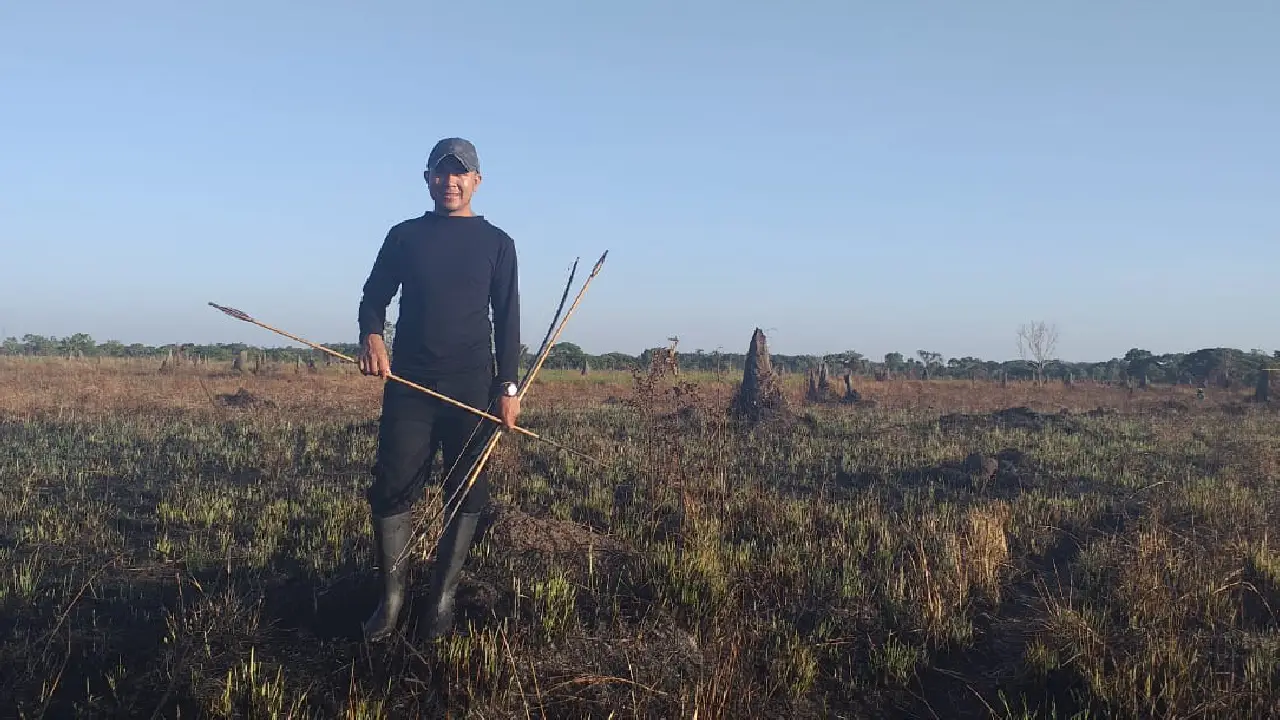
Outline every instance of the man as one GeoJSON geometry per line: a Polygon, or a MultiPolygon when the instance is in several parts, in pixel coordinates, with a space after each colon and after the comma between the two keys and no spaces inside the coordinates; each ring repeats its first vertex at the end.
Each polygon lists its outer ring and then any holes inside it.
{"type": "MultiPolygon", "coordinates": [[[[432,211],[397,224],[389,230],[365,284],[358,314],[361,339],[360,367],[364,374],[385,377],[391,372],[465,404],[498,415],[507,427],[514,427],[520,410],[516,387],[520,334],[517,256],[512,238],[472,210],[470,201],[481,182],[477,152],[471,142],[458,138],[445,138],[432,148],[424,175],[434,206],[432,211]],[[402,292],[391,363],[383,336],[386,308],[399,288],[402,292]]],[[[363,627],[367,639],[382,640],[395,630],[405,601],[406,557],[412,529],[411,510],[422,493],[435,452],[442,449],[446,476],[443,483],[446,502],[455,494],[496,426],[493,422],[399,383],[384,384],[377,458],[367,496],[371,510],[375,551],[383,592],[379,606],[363,627]]],[[[455,589],[489,491],[487,474],[482,473],[458,505],[446,504],[446,518],[458,507],[438,546],[426,610],[419,615],[418,630],[428,638],[437,638],[451,629],[455,589]]]]}

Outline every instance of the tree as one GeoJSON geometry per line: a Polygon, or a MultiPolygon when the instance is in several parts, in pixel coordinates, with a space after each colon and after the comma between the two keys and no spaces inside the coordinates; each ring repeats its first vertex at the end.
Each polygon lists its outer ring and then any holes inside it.
{"type": "Polygon", "coordinates": [[[845,369],[851,372],[858,372],[862,366],[863,355],[853,350],[848,350],[843,352],[824,355],[820,358],[821,362],[825,363],[831,366],[845,369]]]}
{"type": "Polygon", "coordinates": [[[34,355],[49,355],[55,348],[55,342],[52,338],[31,334],[25,334],[22,339],[27,354],[34,355]]]}
{"type": "Polygon", "coordinates": [[[550,368],[563,369],[580,367],[583,357],[587,354],[577,345],[570,342],[559,342],[552,346],[547,358],[546,366],[550,368]]]}
{"type": "Polygon", "coordinates": [[[919,356],[924,367],[923,372],[924,379],[929,379],[931,375],[931,371],[933,367],[940,365],[943,358],[942,354],[937,352],[924,350],[918,350],[917,355],[919,356]]]}
{"type": "Polygon", "coordinates": [[[125,348],[124,344],[116,340],[108,340],[98,345],[98,354],[110,357],[119,357],[124,355],[125,348]]]}
{"type": "Polygon", "coordinates": [[[1147,388],[1150,370],[1158,365],[1158,361],[1150,351],[1138,348],[1131,348],[1123,358],[1126,363],[1126,372],[1129,378],[1138,380],[1140,387],[1147,388]]]}
{"type": "Polygon", "coordinates": [[[91,336],[85,333],[76,333],[71,336],[63,339],[63,350],[69,353],[88,356],[94,354],[97,348],[97,343],[93,340],[91,336]]]}
{"type": "Polygon", "coordinates": [[[948,368],[954,377],[972,377],[980,369],[983,363],[978,357],[966,356],[961,358],[950,358],[948,362],[948,368]]]}
{"type": "Polygon", "coordinates": [[[551,349],[549,355],[557,357],[576,358],[580,357],[586,353],[576,344],[569,342],[557,342],[551,349]]]}
{"type": "Polygon", "coordinates": [[[865,371],[866,363],[866,358],[859,352],[853,350],[849,350],[842,354],[843,365],[852,373],[860,373],[865,371]]]}
{"type": "MultiPolygon", "coordinates": [[[[1204,348],[1190,353],[1183,357],[1180,364],[1182,369],[1195,381],[1206,384],[1218,381],[1227,367],[1227,356],[1228,350],[1224,348],[1204,348]]],[[[1142,358],[1151,355],[1146,351],[1139,351],[1147,356],[1139,355],[1134,356],[1142,358]]],[[[1138,349],[1134,349],[1129,352],[1133,353],[1138,349]]],[[[1145,372],[1147,368],[1140,368],[1145,372]]]]}
{"type": "Polygon", "coordinates": [[[1058,331],[1056,327],[1040,321],[1022,325],[1018,328],[1017,335],[1019,355],[1022,360],[1029,363],[1034,369],[1037,383],[1042,385],[1044,381],[1044,371],[1048,364],[1056,359],[1055,355],[1058,338],[1058,331]]]}

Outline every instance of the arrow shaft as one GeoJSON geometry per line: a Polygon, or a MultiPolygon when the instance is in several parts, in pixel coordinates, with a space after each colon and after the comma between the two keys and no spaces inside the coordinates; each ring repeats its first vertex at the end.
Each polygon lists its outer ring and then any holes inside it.
{"type": "MultiPolygon", "coordinates": [[[[357,359],[332,349],[307,340],[280,329],[273,327],[254,318],[239,310],[218,305],[211,302],[211,306],[237,319],[253,324],[350,363],[359,364],[357,359]]],[[[503,421],[499,417],[461,402],[448,396],[394,374],[388,374],[387,379],[395,381],[420,391],[430,396],[501,425],[503,421]]],[[[517,426],[513,430],[529,437],[549,444],[560,449],[593,462],[598,462],[595,458],[551,440],[525,428],[517,426]]]]}

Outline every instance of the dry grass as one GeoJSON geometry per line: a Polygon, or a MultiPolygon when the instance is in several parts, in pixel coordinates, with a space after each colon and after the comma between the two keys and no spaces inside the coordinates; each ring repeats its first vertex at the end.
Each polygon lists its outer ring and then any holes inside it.
{"type": "Polygon", "coordinates": [[[17,716],[399,717],[412,714],[490,717],[1263,717],[1280,713],[1280,549],[1269,535],[1280,509],[1280,417],[1231,397],[1164,387],[1135,393],[1111,387],[863,380],[856,387],[877,406],[803,406],[803,377],[785,379],[797,417],[746,429],[726,420],[732,378],[698,373],[637,383],[623,373],[547,372],[526,403],[528,427],[609,460],[607,468],[587,468],[545,446],[510,438],[495,456],[496,505],[466,571],[461,601],[465,632],[434,645],[363,646],[357,625],[375,603],[364,489],[375,446],[379,385],[345,367],[297,373],[289,366],[241,376],[216,367],[160,373],[158,362],[10,359],[0,366],[0,708],[17,716]],[[987,413],[1021,405],[1045,413],[997,423],[987,413]],[[974,451],[1001,460],[989,476],[962,462],[974,451]]]}

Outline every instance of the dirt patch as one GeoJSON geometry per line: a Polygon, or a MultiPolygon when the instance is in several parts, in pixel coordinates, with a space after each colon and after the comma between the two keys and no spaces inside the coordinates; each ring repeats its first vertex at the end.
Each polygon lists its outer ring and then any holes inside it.
{"type": "Polygon", "coordinates": [[[984,456],[982,453],[971,453],[965,460],[963,464],[963,469],[968,473],[976,478],[986,481],[988,481],[994,477],[1000,468],[1000,463],[996,458],[984,456]]]}
{"type": "Polygon", "coordinates": [[[1079,430],[1079,423],[1066,411],[1055,413],[1041,413],[1024,406],[1003,409],[989,414],[974,414],[952,413],[939,417],[939,426],[944,430],[983,429],[1018,429],[1039,432],[1052,428],[1071,433],[1079,430]]]}
{"type": "MultiPolygon", "coordinates": [[[[562,708],[564,717],[603,717],[606,709],[634,706],[638,697],[643,697],[652,716],[669,717],[678,716],[678,708],[668,705],[675,701],[664,694],[650,695],[650,687],[678,687],[707,672],[709,664],[718,660],[714,647],[709,654],[692,635],[679,629],[656,627],[645,631],[642,655],[629,640],[611,641],[594,638],[572,639],[549,649],[542,658],[538,681],[544,689],[546,706],[562,708]],[[642,678],[640,685],[630,679],[642,678]]],[[[532,684],[535,678],[529,677],[525,683],[532,684]]]]}
{"type": "Polygon", "coordinates": [[[708,420],[706,412],[698,406],[686,405],[675,411],[658,416],[657,420],[664,427],[677,429],[681,431],[700,431],[705,429],[708,420]]]}
{"type": "MultiPolygon", "coordinates": [[[[486,563],[479,567],[473,565],[464,571],[458,591],[458,620],[454,628],[487,627],[516,612],[534,625],[541,621],[531,613],[531,606],[513,596],[513,576],[527,578],[544,574],[551,566],[567,572],[575,584],[585,584],[590,571],[603,586],[614,588],[617,593],[629,563],[638,557],[625,544],[608,535],[593,531],[591,527],[575,521],[533,516],[496,500],[483,511],[479,529],[480,541],[489,544],[495,557],[502,558],[498,563],[486,563]]],[[[588,623],[601,616],[591,593],[579,593],[576,599],[578,620],[588,623]]],[[[642,599],[630,598],[635,604],[643,604],[642,599]]]]}
{"type": "Polygon", "coordinates": [[[1030,456],[1024,451],[1014,448],[1006,448],[992,455],[977,452],[971,453],[961,460],[947,460],[934,465],[911,468],[894,472],[849,472],[842,469],[837,471],[834,480],[835,487],[851,490],[865,490],[875,485],[884,485],[898,490],[938,483],[953,489],[968,492],[993,491],[1018,492],[1036,479],[1036,468],[1030,456]]]}
{"type": "Polygon", "coordinates": [[[595,553],[610,555],[625,555],[630,553],[625,545],[609,536],[592,531],[591,527],[568,521],[536,517],[505,505],[496,503],[488,508],[482,521],[485,525],[484,533],[497,546],[508,551],[563,555],[584,555],[589,550],[595,553]]]}
{"type": "Polygon", "coordinates": [[[504,606],[504,597],[496,584],[485,578],[464,574],[457,591],[455,629],[466,628],[470,626],[483,627],[497,620],[501,613],[509,610],[509,601],[504,606]]]}
{"type": "MultiPolygon", "coordinates": [[[[934,484],[939,484],[957,491],[972,493],[977,492],[1003,497],[1017,494],[1036,482],[1037,472],[1028,454],[1015,448],[1007,448],[991,456],[976,452],[971,453],[961,460],[947,460],[934,465],[908,469],[894,474],[888,482],[895,488],[919,487],[934,484]]],[[[842,484],[853,487],[870,485],[874,478],[853,478],[846,476],[842,484]]]]}
{"type": "Polygon", "coordinates": [[[1030,461],[1028,454],[1016,448],[1007,448],[997,453],[995,458],[999,463],[1001,468],[1010,471],[1017,471],[1021,468],[1027,467],[1030,461]]]}
{"type": "Polygon", "coordinates": [[[268,399],[257,396],[251,393],[242,387],[232,394],[220,394],[216,396],[217,403],[224,407],[243,409],[247,409],[255,407],[274,407],[275,403],[268,399]]]}

